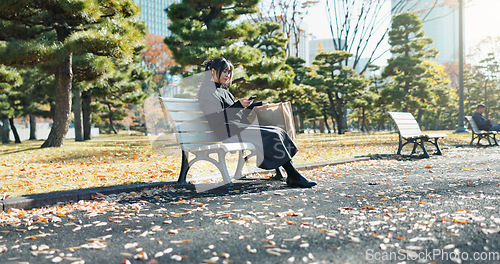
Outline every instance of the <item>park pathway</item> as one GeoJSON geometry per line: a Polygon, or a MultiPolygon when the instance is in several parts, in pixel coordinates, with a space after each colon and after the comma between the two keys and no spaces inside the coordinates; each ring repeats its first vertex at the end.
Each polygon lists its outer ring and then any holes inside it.
{"type": "Polygon", "coordinates": [[[481,148],[464,147],[446,149],[443,156],[434,156],[428,159],[377,159],[321,168],[303,173],[319,182],[318,186],[311,189],[288,188],[283,183],[266,180],[240,180],[233,189],[220,188],[203,193],[169,187],[142,192],[106,196],[97,194],[94,200],[24,211],[14,209],[0,215],[0,263],[258,263],[400,263],[500,263],[500,147],[481,148]]]}

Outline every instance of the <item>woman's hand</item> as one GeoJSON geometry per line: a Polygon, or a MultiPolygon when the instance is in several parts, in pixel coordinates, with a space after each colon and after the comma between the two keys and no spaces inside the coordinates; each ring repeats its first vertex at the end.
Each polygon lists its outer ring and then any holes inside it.
{"type": "Polygon", "coordinates": [[[248,98],[243,98],[239,100],[242,106],[246,108],[246,107],[250,106],[253,102],[253,100],[249,100],[248,98]]]}

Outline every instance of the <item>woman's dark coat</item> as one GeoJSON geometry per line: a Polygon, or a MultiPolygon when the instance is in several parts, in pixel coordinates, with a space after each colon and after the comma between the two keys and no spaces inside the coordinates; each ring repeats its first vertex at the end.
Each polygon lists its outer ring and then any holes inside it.
{"type": "Polygon", "coordinates": [[[255,123],[251,124],[247,118],[254,106],[260,105],[263,103],[255,103],[246,108],[243,107],[239,101],[235,102],[234,97],[228,90],[221,87],[219,83],[207,82],[200,89],[198,96],[199,104],[202,110],[207,117],[210,126],[220,140],[224,142],[250,142],[257,148],[257,166],[263,169],[274,169],[291,160],[298,150],[295,144],[289,137],[284,130],[278,127],[270,126],[260,126],[255,123]]]}

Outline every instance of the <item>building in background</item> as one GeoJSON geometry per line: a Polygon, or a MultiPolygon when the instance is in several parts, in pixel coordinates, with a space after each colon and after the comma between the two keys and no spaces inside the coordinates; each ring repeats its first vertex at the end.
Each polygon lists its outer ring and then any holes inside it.
{"type": "MultiPolygon", "coordinates": [[[[307,36],[307,32],[299,27],[297,34],[296,35],[291,33],[288,37],[287,50],[287,55],[291,57],[297,57],[301,58],[307,62],[305,63],[307,63],[309,55],[309,40],[307,36]]],[[[303,25],[303,28],[307,28],[307,25],[303,25]]]]}
{"type": "MultiPolygon", "coordinates": [[[[419,0],[415,7],[412,4],[412,9],[417,11],[423,21],[423,29],[425,33],[425,36],[432,38],[434,43],[428,46],[438,49],[439,53],[435,60],[438,64],[443,64],[457,61],[459,52],[458,43],[459,35],[458,7],[449,7],[448,5],[438,6],[434,7],[431,12],[427,15],[428,11],[436,1],[434,0],[419,0]]],[[[400,0],[392,0],[393,5],[400,0]]]]}
{"type": "MultiPolygon", "coordinates": [[[[314,40],[309,40],[309,45],[307,61],[307,65],[310,66],[314,60],[317,54],[321,51],[332,52],[336,50],[333,43],[332,39],[312,39],[314,40]]],[[[369,60],[368,58],[360,58],[360,59],[355,70],[359,73],[369,60]]],[[[352,56],[348,61],[348,65],[352,67],[353,65],[353,61],[352,56]]],[[[368,74],[372,74],[371,70],[367,70],[366,69],[365,74],[370,73],[368,74]]]]}
{"type": "Polygon", "coordinates": [[[169,20],[165,11],[166,7],[167,8],[173,3],[179,2],[179,0],[135,0],[136,4],[140,7],[140,12],[139,19],[143,20],[148,29],[150,34],[153,34],[163,36],[168,36],[170,31],[168,30],[169,20]]]}

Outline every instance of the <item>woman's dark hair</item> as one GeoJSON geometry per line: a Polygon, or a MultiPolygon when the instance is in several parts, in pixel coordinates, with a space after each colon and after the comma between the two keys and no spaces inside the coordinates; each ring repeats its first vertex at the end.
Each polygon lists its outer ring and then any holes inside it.
{"type": "Polygon", "coordinates": [[[231,72],[234,68],[233,64],[228,60],[222,57],[221,57],[210,60],[204,62],[205,66],[205,71],[210,71],[213,69],[215,69],[217,76],[218,74],[217,78],[220,79],[220,77],[223,71],[227,69],[231,72]]]}

